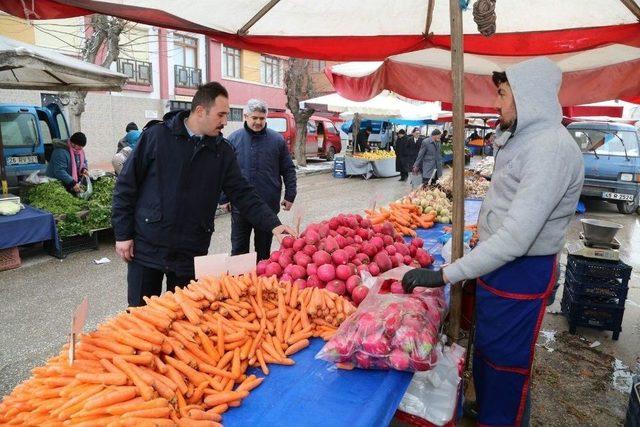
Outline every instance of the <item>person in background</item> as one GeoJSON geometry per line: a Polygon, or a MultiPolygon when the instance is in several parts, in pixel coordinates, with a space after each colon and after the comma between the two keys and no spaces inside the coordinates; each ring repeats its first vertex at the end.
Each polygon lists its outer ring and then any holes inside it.
{"type": "Polygon", "coordinates": [[[195,277],[194,257],[208,254],[220,194],[224,192],[232,204],[258,229],[272,232],[280,240],[287,234],[295,234],[291,228],[283,226],[271,208],[262,201],[251,184],[243,177],[232,146],[221,134],[230,111],[228,91],[216,81],[198,87],[193,99],[191,110],[178,110],[165,114],[163,123],[154,125],[145,130],[117,179],[113,197],[112,222],[116,243],[116,252],[128,265],[128,306],[139,306],[144,304],[143,296],[159,295],[162,290],[163,278],[167,277],[167,290],[171,291],[178,285],[188,284],[195,277]]]}
{"type": "Polygon", "coordinates": [[[441,138],[441,142],[442,144],[449,143],[450,139],[449,133],[448,130],[443,130],[443,132],[441,138]]]}
{"type": "Polygon", "coordinates": [[[371,126],[367,126],[365,130],[363,131],[358,132],[357,139],[356,148],[358,152],[361,152],[370,151],[370,146],[368,140],[369,136],[372,132],[372,128],[371,126]]]}
{"type": "Polygon", "coordinates": [[[125,132],[125,136],[124,136],[118,141],[117,148],[117,152],[121,151],[122,149],[128,145],[127,139],[127,134],[131,131],[137,131],[139,130],[137,125],[135,122],[131,122],[126,125],[125,132]]]}
{"type": "MultiPolygon", "coordinates": [[[[286,211],[290,210],[294,202],[297,192],[297,184],[296,171],[285,141],[281,134],[267,127],[267,120],[268,106],[264,101],[256,99],[250,99],[244,109],[244,127],[232,133],[228,139],[234,148],[243,177],[255,187],[257,193],[276,215],[279,211],[281,206],[286,211]],[[285,189],[284,196],[281,202],[283,180],[285,189]]],[[[231,206],[232,218],[232,229],[231,233],[232,255],[249,253],[251,232],[254,232],[254,244],[258,261],[269,258],[273,235],[269,230],[262,230],[254,226],[249,219],[238,210],[236,206],[231,206]]],[[[228,211],[230,206],[224,206],[228,211]]]]}
{"type": "Polygon", "coordinates": [[[423,139],[421,145],[419,153],[413,166],[413,171],[416,175],[420,170],[422,173],[423,184],[434,183],[442,176],[442,159],[440,142],[441,132],[439,129],[434,129],[431,133],[430,137],[423,139]]]}
{"type": "Polygon", "coordinates": [[[85,134],[81,132],[76,132],[70,137],[68,141],[54,141],[52,155],[47,167],[46,176],[60,180],[68,191],[74,194],[81,193],[83,190],[79,182],[83,176],[88,176],[88,166],[84,151],[87,141],[85,134]]]}
{"type": "Polygon", "coordinates": [[[573,217],[583,185],[584,175],[583,158],[580,149],[562,123],[562,111],[558,96],[562,78],[562,71],[549,58],[539,57],[510,66],[505,72],[493,72],[493,81],[497,89],[496,107],[500,113],[500,128],[495,140],[495,166],[490,187],[483,202],[478,223],[479,243],[471,252],[440,270],[414,269],[403,276],[403,288],[410,293],[416,287],[435,287],[477,278],[475,310],[476,322],[473,362],[473,371],[477,402],[477,425],[529,426],[531,371],[535,347],[548,300],[556,282],[557,258],[564,247],[565,234],[573,217]]]}
{"type": "Polygon", "coordinates": [[[115,174],[119,175],[126,161],[129,157],[135,148],[140,137],[142,132],[138,130],[130,130],[125,137],[126,142],[126,146],[115,154],[112,159],[112,165],[114,169],[115,174]]]}
{"type": "Polygon", "coordinates": [[[395,140],[393,144],[396,156],[396,171],[400,173],[400,181],[405,181],[408,175],[404,174],[403,176],[403,169],[401,159],[402,150],[404,149],[404,140],[406,137],[406,132],[404,129],[400,129],[395,136],[395,140]]]}
{"type": "Polygon", "coordinates": [[[379,148],[388,151],[390,150],[392,135],[391,123],[383,122],[381,131],[380,138],[381,139],[379,148]]]}
{"type": "Polygon", "coordinates": [[[414,127],[411,136],[407,135],[401,142],[402,147],[399,154],[397,154],[401,168],[401,174],[400,181],[406,181],[408,175],[411,171],[419,153],[423,138],[418,127],[414,127]]]}

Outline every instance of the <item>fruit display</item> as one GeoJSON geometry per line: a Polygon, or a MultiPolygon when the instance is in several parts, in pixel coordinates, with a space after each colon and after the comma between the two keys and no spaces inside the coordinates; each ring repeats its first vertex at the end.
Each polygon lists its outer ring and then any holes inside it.
{"type": "Polygon", "coordinates": [[[283,281],[295,283],[299,289],[312,288],[323,288],[353,300],[357,306],[366,295],[366,291],[361,288],[357,289],[361,283],[360,273],[366,271],[375,276],[402,265],[410,265],[424,267],[431,265],[433,258],[423,247],[423,239],[414,239],[410,244],[406,244],[401,234],[397,233],[391,223],[387,221],[375,224],[359,215],[346,215],[342,214],[320,223],[310,224],[298,238],[288,236],[283,239],[280,250],[274,251],[268,260],[260,261],[257,266],[257,274],[265,276],[275,276],[283,281]]]}
{"type": "Polygon", "coordinates": [[[427,229],[433,227],[436,216],[434,213],[422,213],[422,208],[411,203],[391,203],[388,208],[381,207],[379,210],[366,210],[367,217],[375,224],[386,221],[390,221],[393,225],[395,230],[402,235],[416,237],[415,228],[422,228],[427,229]]]}
{"type": "MultiPolygon", "coordinates": [[[[476,174],[472,171],[466,169],[465,174],[465,197],[470,198],[484,198],[491,183],[486,179],[476,174]]],[[[448,174],[440,179],[438,182],[438,186],[448,195],[452,194],[453,188],[453,178],[452,174],[448,174]]]]}
{"type": "Polygon", "coordinates": [[[491,178],[495,164],[494,156],[488,156],[478,162],[474,167],[474,171],[481,176],[487,178],[491,178]]]}
{"type": "Polygon", "coordinates": [[[423,187],[413,191],[408,195],[398,200],[399,203],[406,204],[412,204],[421,208],[423,214],[427,214],[435,216],[435,222],[447,224],[451,222],[452,209],[452,205],[445,192],[437,188],[431,187],[423,187]]]}
{"type": "Polygon", "coordinates": [[[249,275],[202,279],[158,297],[145,298],[146,306],[129,309],[99,326],[96,331],[81,336],[76,346],[75,360],[70,364],[67,344],[60,353],[32,371],[32,377],[16,387],[0,404],[0,424],[32,425],[125,426],[219,426],[224,412],[239,405],[264,379],[246,373],[249,367],[259,367],[265,376],[269,374],[268,364],[294,365],[291,355],[308,346],[311,337],[330,338],[342,320],[354,312],[355,308],[349,301],[333,293],[317,288],[301,289],[295,284],[278,282],[275,278],[258,277],[253,273],[249,275]]]}
{"type": "Polygon", "coordinates": [[[359,159],[363,159],[373,161],[387,159],[395,159],[396,155],[394,151],[376,150],[376,151],[356,153],[352,156],[359,159]]]}
{"type": "Polygon", "coordinates": [[[427,289],[419,288],[412,294],[402,294],[394,289],[400,283],[393,279],[384,281],[377,290],[373,287],[371,293],[352,316],[346,320],[318,354],[317,358],[339,364],[343,367],[355,367],[367,369],[393,369],[403,371],[422,371],[430,369],[436,362],[436,352],[432,351],[438,341],[438,334],[446,305],[442,288],[427,289]]]}

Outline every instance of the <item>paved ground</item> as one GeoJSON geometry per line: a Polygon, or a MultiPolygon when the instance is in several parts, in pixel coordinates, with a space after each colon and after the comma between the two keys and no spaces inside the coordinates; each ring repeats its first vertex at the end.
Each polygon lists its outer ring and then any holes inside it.
{"type": "MultiPolygon", "coordinates": [[[[73,308],[87,295],[90,302],[88,329],[93,327],[126,307],[126,266],[115,255],[112,241],[103,240],[98,251],[86,251],[74,254],[61,261],[38,252],[24,256],[22,268],[0,273],[0,300],[2,304],[0,315],[0,396],[6,394],[20,381],[29,376],[29,371],[57,351],[65,341],[73,308]],[[92,260],[107,256],[113,262],[97,266],[92,260]]],[[[370,206],[375,196],[380,195],[381,203],[387,203],[405,194],[409,187],[395,178],[364,180],[359,178],[337,179],[326,173],[299,177],[299,197],[296,204],[304,208],[304,223],[319,221],[340,212],[360,212],[370,206]]],[[[640,350],[640,221],[637,215],[624,216],[617,213],[612,205],[597,202],[588,204],[588,217],[607,219],[623,223],[626,227],[617,235],[622,244],[622,258],[634,267],[622,332],[619,341],[611,341],[611,333],[579,329],[579,334],[593,341],[598,340],[602,344],[599,348],[633,366],[640,350]]],[[[216,219],[216,231],[210,248],[211,252],[229,252],[230,219],[228,214],[216,219]]],[[[564,317],[548,313],[542,329],[564,331],[568,328],[564,317]]],[[[569,235],[569,239],[576,239],[580,228],[579,217],[575,218],[569,235]]],[[[280,217],[284,223],[292,223],[292,213],[282,213],[280,217]]],[[[550,308],[551,312],[559,310],[557,303],[550,308]]],[[[562,288],[557,292],[560,300],[562,288]]]]}

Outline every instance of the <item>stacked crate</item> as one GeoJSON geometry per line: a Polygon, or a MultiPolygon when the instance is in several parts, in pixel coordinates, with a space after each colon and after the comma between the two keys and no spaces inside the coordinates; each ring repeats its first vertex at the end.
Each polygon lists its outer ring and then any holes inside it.
{"type": "Polygon", "coordinates": [[[344,157],[336,157],[334,160],[333,176],[336,178],[346,178],[346,174],[345,159],[344,157]]]}
{"type": "Polygon", "coordinates": [[[621,331],[621,327],[628,290],[628,283],[632,268],[621,261],[616,262],[594,259],[572,255],[568,255],[562,304],[562,310],[568,320],[570,333],[575,333],[578,326],[613,331],[612,338],[617,340],[621,331]]]}

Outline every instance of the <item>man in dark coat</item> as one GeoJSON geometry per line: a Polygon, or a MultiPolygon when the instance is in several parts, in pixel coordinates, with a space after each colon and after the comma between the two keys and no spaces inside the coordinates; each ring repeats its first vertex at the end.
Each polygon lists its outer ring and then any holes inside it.
{"type": "Polygon", "coordinates": [[[402,151],[404,147],[404,139],[406,136],[406,132],[404,129],[400,129],[395,136],[395,140],[393,144],[396,155],[396,171],[401,173],[400,181],[405,181],[408,176],[404,175],[403,176],[401,160],[402,151]]]}
{"type": "Polygon", "coordinates": [[[356,148],[358,152],[370,151],[370,146],[368,140],[369,136],[372,132],[372,128],[373,127],[369,126],[363,131],[358,132],[356,143],[356,148]]]}
{"type": "Polygon", "coordinates": [[[419,152],[423,138],[420,134],[420,129],[416,126],[412,132],[412,136],[406,136],[400,144],[402,147],[398,156],[400,164],[401,181],[405,181],[407,178],[409,173],[412,169],[419,152]]]}
{"type": "Polygon", "coordinates": [[[143,305],[143,297],[161,294],[163,277],[167,275],[167,290],[173,290],[176,285],[188,284],[194,277],[194,257],[207,254],[214,228],[214,218],[220,195],[224,191],[230,201],[258,229],[272,231],[279,240],[287,233],[294,234],[291,229],[282,225],[277,217],[242,175],[233,148],[222,136],[221,131],[226,124],[229,111],[228,93],[224,87],[215,81],[199,87],[193,99],[191,110],[175,111],[165,115],[163,123],[154,125],[145,130],[118,178],[114,192],[112,220],[116,241],[116,253],[128,263],[128,302],[130,306],[143,305]]]}
{"type": "MultiPolygon", "coordinates": [[[[296,196],[296,171],[284,139],[280,133],[268,128],[266,119],[268,108],[266,102],[256,99],[250,99],[245,108],[244,116],[245,120],[243,128],[234,132],[229,136],[229,140],[235,150],[243,176],[254,186],[258,194],[276,215],[281,205],[285,211],[290,211],[296,196]],[[281,203],[282,185],[283,179],[285,188],[284,198],[281,203]]],[[[244,215],[240,213],[236,206],[232,206],[232,255],[249,253],[250,237],[254,230],[254,244],[258,261],[269,258],[273,234],[269,230],[265,231],[253,226],[250,220],[244,215]]]]}

